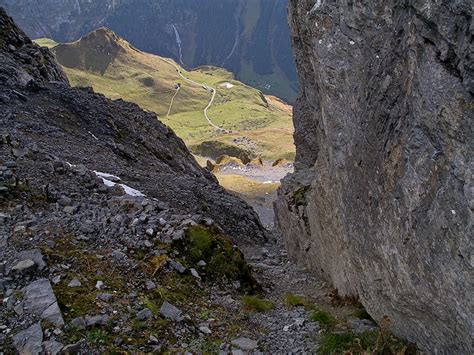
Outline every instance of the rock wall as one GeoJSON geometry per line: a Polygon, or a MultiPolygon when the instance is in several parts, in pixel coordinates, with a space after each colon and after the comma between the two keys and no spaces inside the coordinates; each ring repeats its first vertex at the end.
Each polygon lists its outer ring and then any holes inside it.
{"type": "Polygon", "coordinates": [[[453,354],[473,353],[473,282],[474,278],[473,231],[474,188],[472,174],[474,166],[473,101],[474,86],[472,7],[470,1],[387,1],[291,0],[289,8],[289,18],[301,87],[294,118],[297,149],[296,172],[285,179],[275,206],[276,222],[284,236],[290,256],[330,280],[341,296],[357,296],[379,324],[385,316],[395,334],[414,342],[430,353],[453,354]]]}

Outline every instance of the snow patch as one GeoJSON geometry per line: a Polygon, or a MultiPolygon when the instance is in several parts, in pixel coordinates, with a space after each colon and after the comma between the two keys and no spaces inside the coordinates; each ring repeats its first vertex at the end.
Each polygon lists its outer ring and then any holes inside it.
{"type": "Polygon", "coordinates": [[[103,183],[108,187],[112,187],[116,185],[118,185],[123,188],[126,194],[133,197],[146,197],[143,193],[124,184],[117,184],[117,181],[122,181],[119,177],[109,174],[96,171],[94,171],[95,174],[102,179],[103,183]]]}
{"type": "Polygon", "coordinates": [[[320,6],[321,8],[322,2],[322,0],[317,0],[315,4],[311,9],[309,12],[309,14],[311,14],[315,12],[320,6]]]}
{"type": "Polygon", "coordinates": [[[228,82],[227,82],[220,84],[220,87],[228,89],[230,89],[234,87],[234,85],[228,82]]]}

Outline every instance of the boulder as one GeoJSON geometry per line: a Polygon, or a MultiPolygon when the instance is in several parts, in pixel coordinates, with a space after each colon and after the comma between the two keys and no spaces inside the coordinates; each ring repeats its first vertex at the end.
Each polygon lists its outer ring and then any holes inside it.
{"type": "Polygon", "coordinates": [[[43,320],[49,321],[57,327],[60,327],[64,325],[64,321],[55,296],[49,280],[45,279],[40,279],[31,283],[25,288],[24,297],[21,306],[24,312],[31,313],[39,317],[43,320]]]}
{"type": "Polygon", "coordinates": [[[13,345],[14,347],[20,355],[38,354],[42,352],[43,334],[40,323],[36,323],[28,328],[17,333],[13,338],[13,345]]]}

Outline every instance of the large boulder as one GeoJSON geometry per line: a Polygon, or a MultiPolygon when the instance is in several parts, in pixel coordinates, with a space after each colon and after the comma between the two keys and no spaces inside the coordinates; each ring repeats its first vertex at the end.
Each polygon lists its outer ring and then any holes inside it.
{"type": "Polygon", "coordinates": [[[473,82],[472,5],[470,1],[386,1],[366,2],[291,0],[289,8],[289,17],[302,89],[295,110],[295,139],[297,146],[296,172],[284,181],[276,206],[277,224],[284,235],[290,256],[330,280],[340,295],[359,298],[373,318],[404,338],[415,342],[430,353],[473,354],[474,284],[473,228],[474,188],[472,180],[474,140],[473,129],[473,82]]]}

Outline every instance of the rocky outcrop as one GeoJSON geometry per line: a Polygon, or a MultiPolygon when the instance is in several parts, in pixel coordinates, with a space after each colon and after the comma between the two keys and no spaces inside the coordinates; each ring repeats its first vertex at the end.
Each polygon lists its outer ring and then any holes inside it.
{"type": "Polygon", "coordinates": [[[473,353],[473,270],[474,266],[472,216],[474,205],[473,166],[473,82],[472,5],[469,1],[384,1],[372,2],[293,0],[290,4],[289,15],[300,80],[302,87],[295,111],[297,155],[296,172],[284,181],[276,206],[277,222],[292,257],[330,280],[341,296],[358,297],[372,317],[406,339],[413,341],[430,353],[463,354],[473,353]]]}

